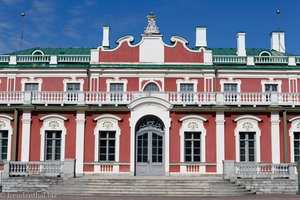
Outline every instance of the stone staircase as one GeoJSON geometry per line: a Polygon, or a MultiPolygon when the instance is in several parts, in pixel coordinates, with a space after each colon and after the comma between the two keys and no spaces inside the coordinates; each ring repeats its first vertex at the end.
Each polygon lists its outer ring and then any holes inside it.
{"type": "Polygon", "coordinates": [[[296,194],[298,191],[298,183],[297,179],[237,179],[235,183],[241,186],[258,194],[272,193],[281,194],[296,194]]]}
{"type": "Polygon", "coordinates": [[[52,192],[59,195],[86,195],[109,196],[235,196],[253,194],[250,190],[246,190],[245,187],[239,186],[224,180],[220,177],[210,176],[212,177],[127,177],[116,177],[87,176],[80,178],[75,178],[51,187],[46,192],[52,192]]]}
{"type": "Polygon", "coordinates": [[[32,176],[34,177],[11,177],[8,179],[3,179],[2,182],[2,192],[7,192],[11,193],[18,192],[39,192],[46,191],[50,188],[56,186],[54,185],[62,184],[63,181],[62,178],[52,177],[39,177],[41,176],[36,177],[32,176]]]}

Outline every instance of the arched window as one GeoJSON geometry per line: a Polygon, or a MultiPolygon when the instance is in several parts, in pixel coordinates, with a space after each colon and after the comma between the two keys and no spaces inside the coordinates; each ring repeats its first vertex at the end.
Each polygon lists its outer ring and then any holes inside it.
{"type": "Polygon", "coordinates": [[[234,133],[235,131],[235,138],[236,158],[236,162],[259,162],[261,161],[260,157],[261,153],[260,148],[260,143],[261,131],[258,125],[258,122],[262,121],[261,119],[255,116],[249,115],[243,115],[234,119],[234,121],[238,123],[237,124],[234,133]]]}
{"type": "Polygon", "coordinates": [[[152,82],[150,83],[149,83],[144,87],[144,91],[151,92],[156,91],[160,91],[160,90],[157,84],[156,84],[152,82]]]}

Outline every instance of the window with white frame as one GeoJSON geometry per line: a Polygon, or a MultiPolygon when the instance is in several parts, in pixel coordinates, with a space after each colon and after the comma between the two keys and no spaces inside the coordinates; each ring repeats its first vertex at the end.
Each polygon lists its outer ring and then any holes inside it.
{"type": "Polygon", "coordinates": [[[110,100],[113,101],[121,101],[123,100],[124,84],[122,83],[110,83],[110,100]]]}
{"type": "Polygon", "coordinates": [[[300,159],[300,132],[294,132],[294,162],[298,162],[300,159]]]}
{"type": "Polygon", "coordinates": [[[192,102],[194,99],[194,84],[192,83],[180,83],[180,91],[181,101],[186,102],[192,102]]]}
{"type": "Polygon", "coordinates": [[[253,132],[241,132],[239,133],[240,141],[240,161],[243,162],[253,162],[256,160],[255,157],[255,148],[256,144],[255,137],[255,133],[253,132]]]}
{"type": "MultiPolygon", "coordinates": [[[[94,161],[97,162],[119,162],[120,141],[120,137],[121,131],[118,125],[118,121],[122,119],[117,116],[109,114],[104,114],[99,116],[94,119],[97,123],[97,125],[94,130],[95,141],[94,150],[95,154],[94,155],[94,161]]],[[[114,165],[112,170],[116,172],[120,170],[118,165],[114,165]]],[[[101,170],[98,166],[94,165],[94,171],[97,172],[101,172],[101,170]]]]}
{"type": "Polygon", "coordinates": [[[160,91],[160,90],[157,84],[152,82],[148,83],[144,88],[143,91],[150,92],[156,92],[160,91]]]}
{"type": "Polygon", "coordinates": [[[43,121],[43,125],[40,130],[40,150],[41,148],[40,155],[40,159],[41,161],[45,161],[47,160],[52,161],[57,160],[64,161],[65,153],[65,146],[66,130],[64,122],[67,118],[61,115],[55,114],[48,114],[39,119],[43,121]]]}
{"type": "Polygon", "coordinates": [[[201,132],[185,132],[184,135],[184,142],[185,148],[184,146],[185,153],[184,158],[185,156],[185,162],[200,162],[201,160],[201,132]]]}
{"type": "Polygon", "coordinates": [[[115,161],[115,150],[116,146],[115,144],[116,136],[116,132],[114,131],[99,131],[99,161],[115,161]]]}
{"type": "Polygon", "coordinates": [[[258,122],[262,121],[261,119],[255,116],[251,115],[243,115],[233,119],[237,123],[236,127],[234,131],[235,135],[236,160],[236,162],[260,162],[260,153],[261,155],[260,147],[260,143],[261,131],[258,125],[258,122]]]}
{"type": "Polygon", "coordinates": [[[11,121],[14,119],[10,116],[5,114],[0,114],[0,161],[10,161],[11,153],[11,143],[13,131],[11,124],[11,121]]]}
{"type": "Polygon", "coordinates": [[[46,135],[45,142],[45,160],[50,161],[60,160],[61,158],[61,146],[62,132],[60,131],[46,131],[45,134],[46,135]]]}
{"type": "Polygon", "coordinates": [[[231,79],[226,80],[222,80],[220,81],[221,85],[221,91],[224,92],[224,100],[227,102],[236,102],[238,100],[238,96],[237,93],[240,92],[240,88],[241,82],[240,80],[234,80],[230,78],[231,79]]]}
{"type": "MultiPolygon", "coordinates": [[[[206,128],[204,127],[204,123],[208,120],[198,115],[188,115],[178,120],[183,123],[182,124],[179,135],[180,135],[180,162],[206,162],[206,128]]],[[[186,166],[180,166],[180,172],[185,174],[186,170],[186,166]]],[[[201,167],[200,168],[199,173],[205,173],[205,168],[201,167]]]]}
{"type": "Polygon", "coordinates": [[[25,86],[24,91],[39,91],[39,83],[34,83],[30,82],[32,83],[28,82],[30,83],[25,83],[25,86]]]}
{"type": "Polygon", "coordinates": [[[0,161],[4,161],[7,160],[7,156],[8,144],[8,131],[6,130],[1,130],[0,133],[0,161]]]}
{"type": "Polygon", "coordinates": [[[262,87],[262,91],[267,94],[265,94],[265,99],[267,102],[271,101],[271,93],[278,93],[276,92],[280,93],[281,91],[281,86],[282,82],[280,80],[276,80],[270,79],[268,80],[263,80],[261,81],[262,87]]]}
{"type": "Polygon", "coordinates": [[[82,79],[76,79],[76,77],[72,77],[72,79],[64,79],[63,82],[64,86],[64,90],[67,94],[66,95],[66,100],[70,102],[74,102],[78,101],[78,93],[81,91],[83,91],[83,86],[84,80],[82,79]]]}

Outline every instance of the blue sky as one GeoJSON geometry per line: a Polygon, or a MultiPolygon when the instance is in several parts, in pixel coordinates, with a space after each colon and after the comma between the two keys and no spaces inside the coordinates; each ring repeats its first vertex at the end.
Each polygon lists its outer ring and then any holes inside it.
{"type": "Polygon", "coordinates": [[[110,39],[112,46],[117,39],[127,34],[135,36],[135,42],[139,42],[140,36],[147,24],[146,15],[153,11],[158,17],[157,24],[164,35],[164,42],[169,43],[171,35],[178,35],[188,39],[192,48],[195,44],[195,26],[200,25],[207,26],[207,39],[209,47],[236,47],[236,32],[241,31],[246,31],[246,47],[255,47],[270,48],[270,32],[277,29],[278,25],[286,32],[286,48],[287,52],[300,55],[300,0],[294,0],[109,0],[0,0],[0,54],[20,50],[21,20],[20,12],[25,12],[24,23],[24,36],[23,49],[35,47],[98,47],[102,40],[102,25],[109,25],[111,29],[111,35],[110,39]],[[281,12],[279,20],[275,13],[278,8],[281,12]]]}

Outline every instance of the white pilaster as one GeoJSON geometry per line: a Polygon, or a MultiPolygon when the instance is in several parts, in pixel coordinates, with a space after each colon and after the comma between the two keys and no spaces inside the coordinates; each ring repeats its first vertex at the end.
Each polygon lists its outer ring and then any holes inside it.
{"type": "Polygon", "coordinates": [[[76,117],[76,167],[75,171],[77,176],[79,175],[79,176],[83,175],[83,167],[84,149],[84,138],[85,120],[85,115],[84,111],[78,111],[76,117]]]}
{"type": "Polygon", "coordinates": [[[280,163],[280,131],[279,124],[280,122],[279,117],[279,113],[277,112],[272,112],[271,115],[271,131],[272,149],[272,161],[275,165],[276,164],[280,163]]]}
{"type": "Polygon", "coordinates": [[[24,111],[22,117],[22,137],[21,154],[21,161],[24,162],[29,162],[30,146],[30,137],[31,119],[31,111],[24,111]]]}
{"type": "Polygon", "coordinates": [[[223,172],[223,160],[225,159],[224,146],[224,125],[225,121],[224,116],[224,112],[217,112],[216,115],[216,152],[217,170],[217,174],[222,174],[223,172]]]}

